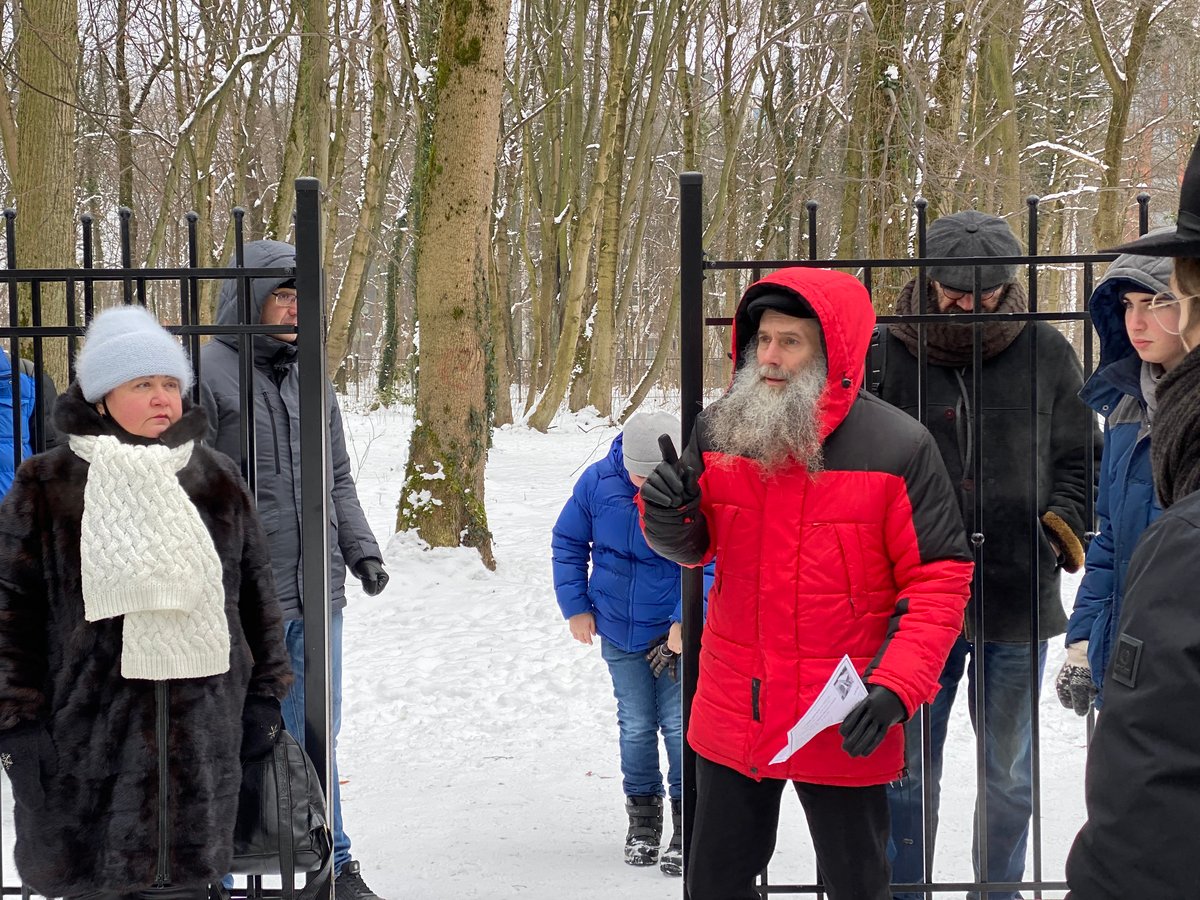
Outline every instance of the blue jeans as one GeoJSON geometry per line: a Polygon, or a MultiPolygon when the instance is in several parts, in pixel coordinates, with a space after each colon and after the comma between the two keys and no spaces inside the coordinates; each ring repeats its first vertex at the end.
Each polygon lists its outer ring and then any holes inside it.
{"type": "MultiPolygon", "coordinates": [[[[332,751],[331,760],[332,798],[331,802],[334,854],[333,865],[335,876],[351,858],[350,850],[351,842],[343,830],[339,777],[337,759],[337,742],[342,716],[342,648],[343,622],[342,610],[338,609],[332,612],[330,633],[331,659],[332,751]]],[[[285,640],[295,677],[294,685],[281,704],[285,726],[300,744],[304,745],[304,623],[302,618],[285,622],[285,640]]]]}
{"type": "Polygon", "coordinates": [[[624,793],[628,796],[663,796],[663,781],[659,763],[658,736],[660,729],[667,749],[669,798],[678,800],[681,796],[682,758],[682,707],[680,686],[665,672],[656,680],[645,657],[645,651],[627,652],[601,638],[601,653],[612,676],[620,733],[619,744],[624,793]]]}
{"type": "MultiPolygon", "coordinates": [[[[1032,745],[1029,694],[1030,644],[987,642],[983,646],[985,698],[985,754],[987,837],[986,877],[989,882],[1019,882],[1023,877],[1032,806],[1032,745]]],[[[925,881],[924,872],[921,719],[915,715],[906,725],[906,777],[888,787],[893,849],[893,883],[919,883],[925,881]]],[[[973,727],[978,731],[975,689],[977,661],[972,644],[960,636],[953,647],[940,678],[941,689],[929,708],[933,775],[931,787],[932,808],[929,813],[936,836],[944,750],[951,707],[965,670],[968,680],[968,706],[973,727]]],[[[983,880],[978,851],[979,843],[977,810],[972,855],[976,880],[983,880]]],[[[1039,692],[1046,659],[1046,641],[1038,643],[1038,686],[1039,692]]],[[[988,900],[1015,900],[1017,892],[990,892],[988,900]]],[[[924,893],[898,893],[895,900],[923,900],[924,893]]],[[[980,895],[973,891],[966,896],[972,900],[980,895]]]]}

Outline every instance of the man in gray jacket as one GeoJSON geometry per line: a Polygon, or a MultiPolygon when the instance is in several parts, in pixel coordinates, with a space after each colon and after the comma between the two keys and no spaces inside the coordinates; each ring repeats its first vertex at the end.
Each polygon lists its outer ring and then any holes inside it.
{"type": "MultiPolygon", "coordinates": [[[[299,482],[300,439],[298,354],[295,334],[255,335],[252,339],[257,508],[267,535],[276,587],[285,620],[285,637],[297,680],[282,705],[286,729],[302,742],[304,734],[304,628],[301,603],[300,487],[299,482]]],[[[332,384],[327,381],[330,441],[328,480],[330,487],[329,542],[332,610],[331,643],[333,754],[331,758],[336,900],[379,900],[362,879],[358,862],[350,857],[350,841],[343,829],[336,748],[341,716],[342,634],[346,568],[359,578],[367,595],[377,595],[388,582],[380,550],[362,510],[351,474],[341,416],[332,384]]],[[[218,335],[201,349],[201,398],[210,422],[209,444],[237,461],[241,461],[240,422],[243,390],[239,383],[238,335],[218,335]]],[[[296,326],[298,300],[294,279],[252,279],[248,299],[252,323],[296,326]]],[[[295,249],[287,243],[263,240],[246,244],[243,261],[247,268],[295,267],[295,249]]],[[[216,322],[221,325],[239,324],[237,282],[231,280],[222,285],[216,322]]]]}

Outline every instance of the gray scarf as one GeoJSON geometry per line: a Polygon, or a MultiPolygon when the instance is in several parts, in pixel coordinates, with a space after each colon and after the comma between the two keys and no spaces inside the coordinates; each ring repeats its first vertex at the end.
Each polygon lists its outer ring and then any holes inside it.
{"type": "MultiPolygon", "coordinates": [[[[973,324],[938,323],[924,326],[927,339],[927,356],[929,363],[942,366],[961,367],[970,365],[973,358],[973,324]]],[[[999,320],[981,324],[982,353],[985,360],[995,356],[1010,346],[1027,324],[1024,320],[999,320]]],[[[1014,282],[1008,284],[1001,296],[995,313],[1022,313],[1028,311],[1028,297],[1022,286],[1014,282]]],[[[917,312],[919,293],[916,288],[917,280],[913,278],[901,291],[894,306],[897,315],[911,315],[917,312]]],[[[890,326],[892,332],[903,342],[915,357],[918,353],[918,328],[910,323],[897,323],[890,326]]],[[[935,290],[930,283],[926,312],[938,313],[935,290]]]]}

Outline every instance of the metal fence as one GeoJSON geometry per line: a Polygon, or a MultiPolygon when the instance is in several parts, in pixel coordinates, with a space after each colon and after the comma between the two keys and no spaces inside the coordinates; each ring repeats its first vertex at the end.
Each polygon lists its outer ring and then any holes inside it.
{"type": "MultiPolygon", "coordinates": [[[[201,336],[237,334],[240,367],[242,472],[253,492],[255,480],[254,461],[253,335],[291,332],[291,328],[249,322],[250,281],[257,277],[295,278],[298,295],[306,300],[298,306],[298,353],[301,433],[300,494],[305,660],[305,746],[327,794],[330,777],[330,588],[326,525],[328,518],[327,460],[329,449],[327,398],[325,386],[325,274],[323,270],[321,186],[314,178],[296,180],[295,268],[250,269],[243,266],[243,211],[233,210],[235,245],[233,266],[207,269],[198,264],[197,216],[187,215],[188,265],[174,268],[135,268],[131,266],[129,212],[120,211],[121,268],[94,267],[92,217],[80,218],[81,268],[23,269],[16,266],[15,210],[4,210],[7,267],[0,274],[7,301],[8,323],[0,329],[12,362],[11,390],[14,402],[14,462],[21,462],[20,368],[23,344],[37,374],[45,372],[47,342],[66,342],[69,381],[74,379],[74,362],[79,339],[97,307],[97,290],[111,296],[114,286],[120,302],[147,304],[149,296],[172,298],[181,322],[165,325],[185,341],[196,377],[191,401],[198,402],[201,374],[199,349],[201,336]],[[201,285],[236,279],[241,324],[221,326],[201,323],[201,285]],[[65,325],[45,325],[44,294],[61,292],[65,295],[65,325]],[[22,303],[29,321],[20,323],[22,303]]],[[[45,449],[47,435],[42,427],[44,399],[39,392],[32,419],[34,452],[45,449]]],[[[234,895],[281,896],[277,891],[265,890],[256,876],[234,895]]],[[[0,865],[0,894],[29,896],[28,887],[11,885],[0,865]]],[[[318,895],[318,900],[331,896],[332,881],[318,895]]]]}
{"type": "MultiPolygon", "coordinates": [[[[918,327],[917,408],[924,424],[927,407],[925,385],[928,362],[926,326],[947,321],[974,325],[974,368],[982,366],[980,324],[996,320],[999,314],[980,312],[980,265],[1012,264],[1022,268],[1027,276],[1029,308],[1027,313],[1006,314],[1006,320],[1059,322],[1082,328],[1082,359],[1085,381],[1093,369],[1095,336],[1085,307],[1094,285],[1094,266],[1114,260],[1115,254],[1040,255],[1037,245],[1039,203],[1036,197],[1027,198],[1028,253],[1020,257],[933,259],[926,256],[926,203],[916,201],[916,258],[893,259],[823,259],[818,255],[818,204],[808,203],[808,258],[796,260],[715,260],[703,248],[703,180],[698,172],[680,175],[681,383],[683,435],[686,441],[703,406],[705,345],[704,327],[730,325],[731,318],[705,317],[705,273],[733,270],[747,273],[747,286],[766,272],[787,266],[810,266],[847,270],[857,275],[871,292],[878,270],[912,269],[920,291],[919,314],[878,316],[879,323],[910,322],[918,327]],[[974,268],[974,311],[950,315],[926,312],[927,266],[945,264],[974,268]],[[1039,271],[1049,266],[1077,269],[1082,296],[1074,311],[1047,311],[1039,308],[1039,271]]],[[[1065,881],[1047,875],[1043,862],[1041,755],[1041,731],[1038,714],[1039,676],[1037,654],[1030,652],[1029,687],[1033,749],[1033,815],[1031,825],[1032,870],[1020,884],[989,880],[985,870],[977,881],[893,884],[893,890],[923,892],[927,898],[955,891],[977,892],[985,898],[992,891],[1066,891],[1065,881]]],[[[702,578],[699,570],[684,569],[684,673],[683,696],[685,733],[697,684],[700,641],[703,628],[702,578]]],[[[978,859],[986,860],[984,737],[984,699],[986,684],[981,671],[974,684],[977,715],[975,767],[977,790],[978,859]]],[[[985,588],[981,564],[986,544],[982,495],[975,491],[970,541],[976,564],[973,592],[980,597],[985,588]]],[[[690,825],[695,806],[695,752],[684,743],[685,790],[684,795],[685,849],[690,845],[690,825]]],[[[804,884],[774,884],[764,871],[757,884],[760,895],[805,894],[824,896],[820,882],[804,884]]],[[[1031,434],[1029,491],[1036,492],[1038,468],[1036,379],[1031,379],[1033,395],[1030,407],[1031,434]]],[[[1031,567],[1030,633],[1036,642],[1039,621],[1037,565],[1031,567]]],[[[928,707],[922,709],[922,759],[924,773],[932,772],[928,707]]],[[[982,416],[976,415],[972,425],[976,477],[982,477],[982,416]]],[[[926,879],[932,874],[933,824],[927,815],[923,824],[926,879]]],[[[1095,448],[1089,430],[1085,461],[1087,485],[1095,485],[1095,448]]],[[[981,649],[983,603],[975,603],[973,660],[981,649]]],[[[1147,231],[1149,195],[1138,194],[1140,233],[1147,231]]],[[[1094,523],[1094,493],[1087,490],[1085,522],[1094,523]]],[[[924,808],[930,809],[931,778],[923,778],[924,808]]],[[[973,379],[975,409],[980,409],[980,379],[973,379]]],[[[1037,346],[1029,361],[1032,376],[1037,346]]],[[[1034,545],[1029,551],[1035,561],[1039,548],[1034,545]]],[[[1088,714],[1087,735],[1094,720],[1088,714]]]]}

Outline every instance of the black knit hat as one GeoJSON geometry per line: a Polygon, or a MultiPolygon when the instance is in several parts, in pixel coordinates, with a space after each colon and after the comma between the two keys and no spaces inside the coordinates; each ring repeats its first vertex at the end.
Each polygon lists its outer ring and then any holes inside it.
{"type": "MultiPolygon", "coordinates": [[[[1021,256],[1024,252],[1007,222],[996,216],[968,210],[938,218],[928,228],[926,240],[926,256],[933,258],[1002,257],[1021,256]]],[[[931,265],[926,270],[930,279],[954,290],[973,291],[973,266],[931,265]]],[[[986,291],[1014,280],[1017,266],[1011,264],[979,265],[981,290],[986,291]]]]}
{"type": "Polygon", "coordinates": [[[746,313],[753,321],[756,327],[763,313],[768,309],[772,309],[796,318],[816,318],[815,314],[808,302],[797,294],[791,293],[765,293],[749,301],[746,307],[746,313]]]}
{"type": "Polygon", "coordinates": [[[1200,139],[1198,139],[1182,179],[1178,212],[1175,231],[1164,234],[1147,235],[1137,240],[1108,249],[1102,252],[1134,253],[1145,256],[1200,257],[1200,139]]]}

